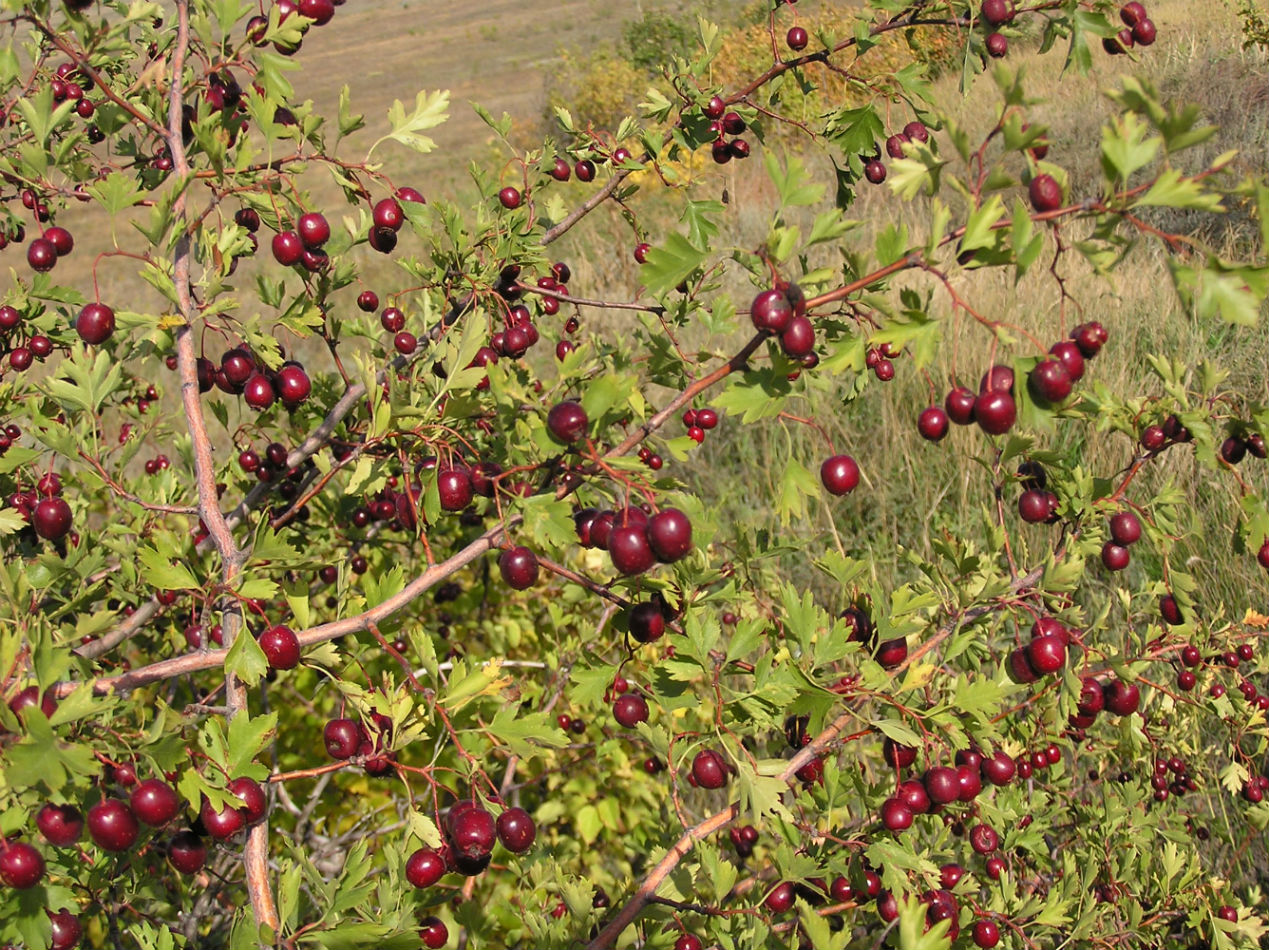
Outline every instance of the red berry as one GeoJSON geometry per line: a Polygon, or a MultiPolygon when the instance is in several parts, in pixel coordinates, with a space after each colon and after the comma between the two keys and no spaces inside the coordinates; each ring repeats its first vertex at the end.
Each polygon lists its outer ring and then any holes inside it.
{"type": "Polygon", "coordinates": [[[7,842],[0,838],[0,881],[14,889],[24,890],[35,886],[45,874],[45,862],[38,850],[31,845],[24,842],[7,842]]]}
{"type": "Polygon", "coordinates": [[[825,460],[821,467],[821,480],[824,486],[831,494],[839,496],[847,494],[858,485],[860,478],[860,470],[854,459],[847,455],[835,455],[825,460]]]}
{"type": "Polygon", "coordinates": [[[406,862],[405,873],[407,881],[416,888],[428,887],[438,882],[446,872],[446,863],[443,857],[437,852],[428,848],[421,848],[412,853],[406,862]]]}

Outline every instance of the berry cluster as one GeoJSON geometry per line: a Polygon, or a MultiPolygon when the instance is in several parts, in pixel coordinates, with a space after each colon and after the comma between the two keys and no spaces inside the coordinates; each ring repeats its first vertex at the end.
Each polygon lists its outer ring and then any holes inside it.
{"type": "Polygon", "coordinates": [[[714,162],[721,165],[729,162],[733,159],[743,160],[750,156],[750,146],[748,141],[739,137],[747,130],[747,122],[736,112],[727,110],[726,104],[722,98],[714,95],[703,108],[704,115],[710,120],[710,132],[716,136],[711,148],[711,155],[714,162]],[[725,136],[734,136],[730,141],[725,136]]]}
{"type": "Polygon", "coordinates": [[[692,525],[686,514],[676,508],[664,508],[651,515],[641,507],[628,506],[615,511],[587,508],[575,513],[575,524],[579,540],[584,547],[608,551],[615,570],[626,576],[640,574],[652,568],[657,562],[672,563],[687,555],[692,547],[692,525]]]}

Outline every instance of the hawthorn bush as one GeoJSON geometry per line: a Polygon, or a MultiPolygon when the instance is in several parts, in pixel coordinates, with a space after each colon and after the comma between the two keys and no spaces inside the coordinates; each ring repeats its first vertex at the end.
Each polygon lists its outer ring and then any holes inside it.
{"type": "Polygon", "coordinates": [[[449,97],[431,92],[390,108],[386,121],[325,115],[295,94],[302,46],[332,42],[333,0],[3,3],[3,255],[11,273],[0,306],[0,941],[23,947],[1257,947],[1266,931],[1266,432],[1263,356],[1230,375],[1212,353],[1158,352],[1135,376],[1114,372],[1122,324],[1083,279],[1113,283],[1160,247],[1174,312],[1229,346],[1263,355],[1269,185],[1228,172],[1219,130],[1126,76],[1108,93],[1117,113],[1093,143],[1050,143],[1009,45],[1031,44],[1086,73],[1097,61],[1154,56],[1169,40],[1139,3],[876,0],[808,33],[792,4],[770,11],[769,54],[735,87],[711,81],[719,31],[699,22],[692,58],[666,64],[675,97],[653,92],[618,129],[577,128],[474,173],[479,199],[419,191],[387,157],[429,151],[449,97]],[[958,473],[979,488],[959,530],[925,531],[920,510],[884,546],[862,529],[896,432],[867,432],[876,452],[834,442],[835,418],[923,389],[899,413],[926,444],[889,462],[958,473]],[[935,106],[920,68],[859,70],[885,36],[955,30],[985,136],[935,106]],[[764,240],[741,247],[721,226],[720,180],[700,170],[767,178],[764,240]],[[551,245],[607,249],[638,276],[620,294],[595,295],[551,245]],[[786,93],[850,76],[864,103],[796,117],[782,111],[786,93]],[[1027,283],[1027,313],[990,312],[975,299],[976,274],[1027,283]],[[743,448],[759,431],[797,429],[814,451],[757,459],[743,448]],[[1167,228],[1180,215],[1237,223],[1219,249],[1167,228]],[[1098,148],[1101,182],[1073,192],[1064,150],[1098,148]],[[846,212],[859,193],[885,192],[886,220],[869,229],[846,212]],[[692,464],[719,439],[750,469],[692,464]],[[762,146],[767,131],[793,124],[800,155],[762,146]],[[754,517],[721,517],[718,478],[754,517]],[[354,157],[346,141],[366,125],[383,135],[354,157]],[[777,508],[787,527],[766,529],[759,509],[777,508]]]}

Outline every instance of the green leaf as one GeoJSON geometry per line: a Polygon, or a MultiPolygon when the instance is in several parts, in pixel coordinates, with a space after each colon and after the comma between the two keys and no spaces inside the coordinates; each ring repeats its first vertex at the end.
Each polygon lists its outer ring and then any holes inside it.
{"type": "Polygon", "coordinates": [[[268,661],[263,651],[254,637],[244,629],[235,638],[225,658],[224,667],[227,674],[233,674],[249,686],[254,686],[268,671],[268,661]]]}
{"type": "Polygon", "coordinates": [[[677,286],[702,265],[706,258],[706,253],[694,246],[681,234],[671,233],[664,241],[649,252],[647,261],[640,270],[641,278],[649,291],[655,295],[663,294],[677,286]]]}
{"type": "Polygon", "coordinates": [[[260,753],[276,731],[277,723],[277,712],[251,718],[244,712],[234,716],[230,721],[227,734],[228,746],[228,768],[232,776],[245,775],[262,781],[267,775],[269,770],[264,764],[254,762],[255,757],[260,753]]]}
{"type": "MultiPolygon", "coordinates": [[[[967,251],[994,245],[997,239],[992,227],[999,223],[1005,216],[1004,202],[999,194],[993,194],[987,202],[973,211],[966,223],[966,230],[960,242],[960,250],[967,251]]],[[[1016,214],[1014,224],[1015,231],[1019,228],[1016,214]]],[[[1026,222],[1030,224],[1030,218],[1026,215],[1026,222]]]]}
{"type": "Polygon", "coordinates": [[[148,547],[141,547],[136,554],[144,567],[142,576],[148,585],[163,590],[197,590],[200,585],[190,570],[184,565],[170,560],[156,549],[148,547]]]}
{"type": "Polygon", "coordinates": [[[1205,190],[1199,182],[1183,176],[1179,170],[1169,167],[1163,171],[1147,192],[1137,199],[1132,206],[1137,207],[1159,206],[1181,208],[1195,208],[1211,212],[1224,211],[1220,195],[1205,190]]]}
{"type": "Polygon", "coordinates": [[[1101,160],[1102,168],[1107,179],[1119,184],[1126,182],[1132,174],[1152,161],[1163,144],[1162,137],[1144,138],[1150,129],[1132,112],[1109,121],[1102,129],[1101,160]]]}
{"type": "Polygon", "coordinates": [[[351,98],[349,86],[345,84],[341,89],[339,102],[338,117],[338,128],[341,136],[345,136],[359,130],[365,126],[364,115],[351,113],[351,98]]]}
{"type": "Polygon", "coordinates": [[[418,134],[424,130],[437,127],[448,118],[449,90],[437,91],[429,94],[422,90],[417,93],[414,111],[407,115],[402,100],[395,100],[387,112],[392,131],[371,146],[370,153],[383,141],[394,140],[420,153],[426,153],[435,149],[435,142],[429,137],[418,134]]]}
{"type": "Polygon", "coordinates": [[[124,210],[137,204],[143,197],[143,191],[138,187],[134,176],[126,176],[118,172],[111,172],[107,177],[98,181],[87,189],[88,193],[101,204],[108,214],[113,216],[124,210]]]}
{"type": "Polygon", "coordinates": [[[788,156],[785,168],[781,169],[779,162],[773,152],[767,151],[764,155],[764,164],[768,175],[775,186],[780,198],[781,207],[793,207],[814,205],[823,199],[824,186],[811,181],[801,160],[795,156],[788,156]]]}

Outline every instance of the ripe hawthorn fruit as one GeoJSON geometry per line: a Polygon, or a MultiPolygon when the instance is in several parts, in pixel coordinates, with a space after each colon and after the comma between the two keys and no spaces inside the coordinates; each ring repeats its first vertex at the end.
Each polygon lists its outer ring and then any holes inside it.
{"type": "Polygon", "coordinates": [[[858,485],[860,478],[860,471],[858,465],[850,455],[839,454],[830,457],[822,463],[820,472],[823,485],[832,494],[838,496],[844,495],[852,491],[858,485]]]}
{"type": "Polygon", "coordinates": [[[290,627],[283,625],[274,625],[264,630],[257,639],[271,668],[277,670],[289,670],[298,665],[301,655],[300,643],[297,636],[290,627]]]}
{"type": "Polygon", "coordinates": [[[439,853],[429,848],[420,848],[409,856],[406,863],[405,874],[407,881],[416,888],[425,888],[437,883],[444,875],[447,869],[444,857],[439,853]]]}
{"type": "Polygon", "coordinates": [[[498,817],[496,824],[497,837],[508,850],[516,854],[524,853],[531,848],[536,838],[536,825],[529,813],[520,807],[512,807],[504,810],[498,817]]]}
{"type": "Polygon", "coordinates": [[[97,845],[104,850],[112,852],[121,852],[130,849],[136,841],[140,830],[136,817],[126,803],[114,798],[106,798],[96,804],[89,809],[86,822],[90,836],[97,845]]]}
{"type": "Polygon", "coordinates": [[[633,728],[642,722],[646,722],[649,717],[649,707],[643,696],[638,693],[627,693],[617,697],[613,703],[613,715],[617,722],[624,727],[633,728]]]}
{"type": "Polygon", "coordinates": [[[647,540],[657,559],[664,563],[672,563],[678,561],[689,553],[692,547],[692,528],[690,520],[684,512],[675,508],[663,508],[648,519],[646,528],[647,540]]]}
{"type": "Polygon", "coordinates": [[[1054,211],[1060,208],[1062,203],[1062,192],[1061,187],[1056,180],[1050,175],[1042,173],[1034,177],[1029,184],[1028,189],[1029,198],[1035,211],[1042,213],[1054,211]]]}
{"type": "Polygon", "coordinates": [[[539,574],[539,564],[536,555],[526,547],[517,546],[501,552],[498,561],[500,573],[505,583],[517,590],[524,590],[536,584],[539,574]]]}
{"type": "Polygon", "coordinates": [[[43,857],[35,847],[25,842],[0,840],[0,881],[9,887],[20,890],[24,890],[34,887],[45,875],[45,862],[43,857]]]}
{"type": "Polygon", "coordinates": [[[691,774],[697,786],[706,789],[716,789],[721,788],[727,783],[729,771],[726,763],[721,754],[714,750],[707,749],[697,753],[692,762],[691,774]]]}

